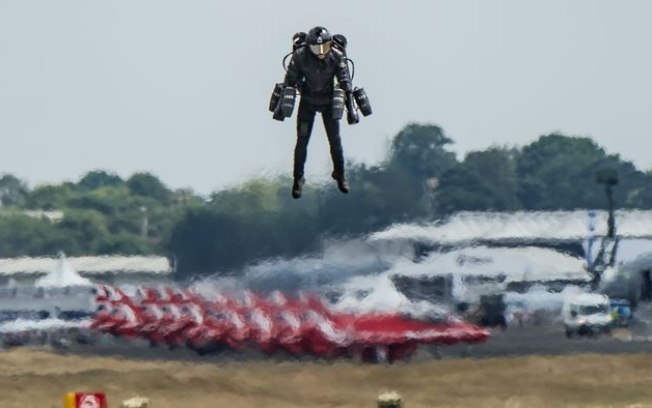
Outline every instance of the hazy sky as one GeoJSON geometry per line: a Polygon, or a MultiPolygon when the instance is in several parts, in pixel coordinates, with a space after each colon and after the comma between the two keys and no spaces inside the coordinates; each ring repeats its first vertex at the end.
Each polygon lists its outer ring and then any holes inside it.
{"type": "MultiPolygon", "coordinates": [[[[349,54],[356,62],[355,85],[366,88],[375,113],[354,126],[341,123],[346,158],[373,163],[382,159],[389,141],[410,121],[434,123],[443,127],[460,159],[466,152],[494,145],[524,145],[551,131],[592,137],[610,153],[619,153],[642,169],[652,169],[652,0],[520,0],[328,1],[210,1],[118,0],[104,1],[0,0],[0,173],[12,173],[33,185],[78,180],[87,170],[106,169],[127,177],[135,171],[151,171],[171,188],[188,187],[205,194],[260,174],[291,174],[296,115],[283,122],[273,121],[267,107],[273,84],[283,79],[282,57],[290,50],[292,34],[320,24],[349,38],[349,54]]],[[[309,149],[307,173],[308,181],[330,174],[330,162],[323,125],[317,121],[309,149]]]]}

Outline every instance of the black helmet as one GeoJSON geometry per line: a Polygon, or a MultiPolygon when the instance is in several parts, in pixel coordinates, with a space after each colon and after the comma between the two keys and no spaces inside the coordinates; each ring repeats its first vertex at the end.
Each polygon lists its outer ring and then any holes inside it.
{"type": "Polygon", "coordinates": [[[313,54],[323,59],[330,51],[331,47],[332,36],[326,28],[318,26],[313,28],[308,32],[306,40],[309,47],[313,54]]]}

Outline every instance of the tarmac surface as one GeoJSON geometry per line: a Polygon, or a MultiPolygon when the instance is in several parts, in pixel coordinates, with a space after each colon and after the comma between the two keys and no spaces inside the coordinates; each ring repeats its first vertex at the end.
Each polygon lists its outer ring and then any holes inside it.
{"type": "Polygon", "coordinates": [[[614,329],[611,335],[602,335],[590,337],[577,337],[567,338],[562,325],[533,326],[521,328],[510,328],[504,331],[500,330],[492,330],[492,335],[486,343],[475,345],[456,345],[441,349],[443,359],[464,357],[481,358],[510,357],[532,355],[562,355],[591,353],[606,354],[629,353],[643,353],[652,352],[652,336],[648,334],[647,325],[635,325],[630,328],[614,329]]]}
{"type": "MultiPolygon", "coordinates": [[[[486,342],[472,345],[460,344],[448,346],[422,345],[409,360],[415,362],[471,358],[476,359],[528,356],[559,356],[590,353],[601,354],[636,353],[652,353],[652,304],[645,304],[636,311],[634,321],[627,327],[615,328],[608,334],[567,338],[562,324],[557,315],[545,316],[520,325],[514,322],[506,329],[490,328],[491,335],[486,342]]],[[[48,342],[60,353],[84,356],[122,357],[149,360],[198,361],[212,362],[229,361],[284,361],[288,360],[313,361],[317,359],[310,356],[297,356],[281,353],[269,356],[254,350],[239,352],[228,350],[202,355],[184,347],[171,350],[165,346],[152,347],[146,340],[131,340],[116,338],[109,335],[100,334],[89,344],[81,344],[68,341],[58,345],[55,338],[42,338],[39,343],[48,342]]]]}
{"type": "MultiPolygon", "coordinates": [[[[430,345],[421,346],[409,361],[420,362],[436,359],[449,359],[472,358],[476,359],[526,356],[530,355],[555,356],[592,353],[601,354],[636,353],[652,353],[652,326],[643,322],[637,322],[630,327],[613,329],[611,335],[603,335],[566,338],[562,323],[556,323],[541,325],[529,325],[522,327],[511,327],[505,330],[491,329],[491,337],[484,343],[471,345],[463,344],[439,347],[430,345]]],[[[311,357],[299,357],[280,354],[269,357],[255,351],[237,352],[226,350],[222,352],[200,356],[191,350],[183,348],[171,350],[165,347],[150,347],[145,341],[122,340],[107,336],[102,338],[94,345],[72,345],[63,351],[67,353],[83,356],[125,357],[149,360],[204,361],[257,361],[266,359],[279,360],[315,360],[311,357]]]]}

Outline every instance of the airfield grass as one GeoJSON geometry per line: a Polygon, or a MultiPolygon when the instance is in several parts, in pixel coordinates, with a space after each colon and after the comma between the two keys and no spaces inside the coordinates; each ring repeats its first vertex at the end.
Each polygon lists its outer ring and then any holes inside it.
{"type": "Polygon", "coordinates": [[[253,362],[204,363],[123,359],[56,354],[45,350],[15,349],[0,353],[0,406],[4,408],[62,408],[64,394],[70,391],[101,390],[107,393],[110,408],[120,407],[120,401],[139,395],[150,399],[150,408],[200,408],[223,407],[251,408],[324,407],[375,407],[378,393],[394,390],[402,395],[405,408],[436,407],[652,407],[652,354],[533,356],[511,358],[438,360],[416,363],[402,363],[391,365],[367,365],[348,361],[328,362],[253,362]]]}

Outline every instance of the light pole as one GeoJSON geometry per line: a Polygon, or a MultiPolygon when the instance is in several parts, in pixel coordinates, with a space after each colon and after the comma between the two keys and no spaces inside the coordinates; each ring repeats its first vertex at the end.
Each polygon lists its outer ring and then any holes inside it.
{"type": "Polygon", "coordinates": [[[608,228],[606,236],[602,239],[600,249],[597,255],[591,272],[594,276],[593,284],[595,288],[599,284],[602,273],[606,267],[614,266],[617,248],[617,243],[614,212],[615,212],[615,201],[613,195],[613,187],[618,184],[619,180],[617,170],[613,168],[607,168],[598,171],[596,174],[596,183],[605,185],[605,191],[607,196],[608,208],[608,221],[607,219],[608,228]],[[604,260],[605,253],[609,244],[612,244],[611,252],[608,261],[604,260]]]}
{"type": "Polygon", "coordinates": [[[142,214],[141,232],[141,236],[146,239],[148,235],[148,224],[147,207],[141,205],[140,210],[142,214]]]}
{"type": "Polygon", "coordinates": [[[613,187],[618,184],[619,180],[617,170],[610,168],[601,170],[596,173],[596,181],[600,184],[604,184],[608,202],[608,227],[607,238],[615,238],[615,231],[614,208],[613,187]]]}

